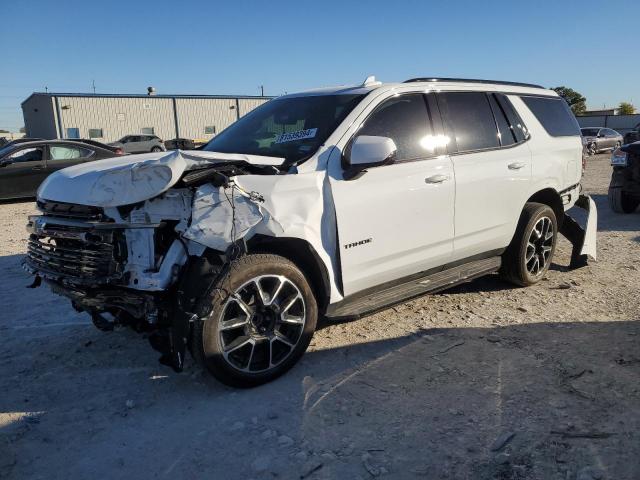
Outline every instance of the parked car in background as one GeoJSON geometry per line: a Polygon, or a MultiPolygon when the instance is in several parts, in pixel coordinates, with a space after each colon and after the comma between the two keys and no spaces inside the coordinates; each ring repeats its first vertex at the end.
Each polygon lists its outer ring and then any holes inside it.
{"type": "Polygon", "coordinates": [[[612,150],[612,151],[622,145],[623,141],[622,135],[618,132],[609,128],[599,127],[586,127],[580,129],[587,146],[587,150],[590,155],[594,155],[603,151],[612,150]]]}
{"type": "Polygon", "coordinates": [[[640,123],[638,123],[631,131],[626,133],[624,136],[623,144],[628,144],[640,141],[640,123]]]}
{"type": "Polygon", "coordinates": [[[163,140],[154,135],[126,135],[116,142],[107,144],[110,146],[122,148],[123,151],[127,153],[135,153],[158,152],[166,150],[163,140]]]}
{"type": "Polygon", "coordinates": [[[29,197],[33,197],[42,181],[51,173],[66,167],[95,160],[113,157],[117,155],[113,150],[73,140],[43,140],[13,143],[0,149],[0,200],[29,197]]]}
{"type": "Polygon", "coordinates": [[[640,204],[640,141],[625,145],[614,151],[611,158],[612,172],[611,180],[608,192],[608,199],[610,207],[614,212],[627,214],[635,212],[640,204]]]}

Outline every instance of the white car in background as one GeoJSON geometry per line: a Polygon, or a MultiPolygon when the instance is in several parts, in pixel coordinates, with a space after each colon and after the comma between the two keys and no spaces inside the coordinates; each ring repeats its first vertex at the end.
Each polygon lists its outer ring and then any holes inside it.
{"type": "Polygon", "coordinates": [[[116,142],[109,143],[110,146],[121,148],[124,152],[132,154],[133,153],[160,152],[166,150],[164,141],[157,136],[141,134],[142,135],[126,135],[116,142]]]}
{"type": "Polygon", "coordinates": [[[495,271],[519,287],[540,282],[551,264],[559,231],[574,238],[578,254],[595,253],[595,206],[589,198],[580,196],[582,147],[579,126],[565,103],[554,91],[527,84],[448,79],[417,79],[385,85],[370,77],[361,86],[320,89],[276,98],[253,110],[210,141],[203,150],[162,152],[131,156],[65,169],[49,177],[38,191],[38,206],[43,214],[29,218],[30,245],[25,267],[59,294],[69,297],[77,309],[90,313],[99,329],[111,329],[115,323],[142,324],[157,331],[154,344],[165,353],[163,361],[181,369],[186,347],[216,377],[227,384],[244,387],[258,385],[279,376],[293,366],[308,347],[319,317],[356,317],[406,299],[445,288],[495,271]],[[578,202],[590,210],[586,237],[565,212],[578,202]]]}

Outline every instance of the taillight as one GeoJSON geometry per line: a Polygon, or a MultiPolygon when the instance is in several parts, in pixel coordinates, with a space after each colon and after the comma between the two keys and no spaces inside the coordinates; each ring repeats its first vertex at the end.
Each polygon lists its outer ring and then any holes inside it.
{"type": "Polygon", "coordinates": [[[115,152],[118,155],[122,155],[124,154],[124,150],[121,148],[117,148],[116,147],[115,152]]]}
{"type": "Polygon", "coordinates": [[[164,144],[164,141],[161,139],[159,139],[159,143],[164,144]]]}

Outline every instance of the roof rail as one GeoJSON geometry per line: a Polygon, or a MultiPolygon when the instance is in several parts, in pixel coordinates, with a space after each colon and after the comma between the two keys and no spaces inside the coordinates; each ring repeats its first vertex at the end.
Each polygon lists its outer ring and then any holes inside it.
{"type": "Polygon", "coordinates": [[[540,85],[517,82],[503,81],[489,80],[477,79],[455,78],[433,77],[420,77],[418,78],[414,78],[407,80],[402,83],[421,82],[463,82],[468,83],[491,84],[496,84],[514,86],[518,86],[536,88],[546,88],[540,85]]]}

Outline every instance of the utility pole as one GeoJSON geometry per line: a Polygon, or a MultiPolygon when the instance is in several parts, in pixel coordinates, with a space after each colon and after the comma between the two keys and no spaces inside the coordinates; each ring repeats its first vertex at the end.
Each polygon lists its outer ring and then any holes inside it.
{"type": "Polygon", "coordinates": [[[45,86],[45,93],[48,93],[48,88],[49,87],[45,86]]]}
{"type": "Polygon", "coordinates": [[[261,85],[260,84],[261,96],[264,96],[264,87],[265,86],[261,85]]]}
{"type": "Polygon", "coordinates": [[[92,86],[94,95],[96,92],[95,80],[92,80],[92,86]]]}

